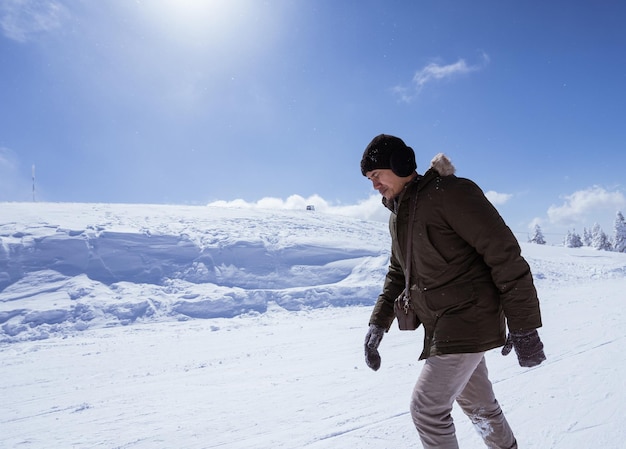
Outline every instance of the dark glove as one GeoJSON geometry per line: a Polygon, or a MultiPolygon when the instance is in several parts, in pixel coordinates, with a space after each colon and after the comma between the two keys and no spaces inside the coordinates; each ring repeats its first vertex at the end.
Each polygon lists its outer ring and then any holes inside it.
{"type": "Polygon", "coordinates": [[[365,338],[365,343],[364,347],[365,351],[365,358],[367,366],[376,371],[380,368],[381,362],[381,358],[378,351],[378,348],[385,332],[385,329],[374,324],[371,324],[365,338]]]}
{"type": "Polygon", "coordinates": [[[538,365],[546,359],[543,349],[543,345],[536,329],[529,331],[522,331],[510,332],[508,336],[505,344],[502,350],[502,355],[508,355],[514,347],[520,366],[525,367],[533,367],[538,365]]]}

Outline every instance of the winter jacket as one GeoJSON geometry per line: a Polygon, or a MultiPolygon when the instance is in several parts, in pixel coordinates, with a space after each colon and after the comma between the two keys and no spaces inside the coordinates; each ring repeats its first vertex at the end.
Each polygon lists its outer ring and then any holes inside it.
{"type": "Polygon", "coordinates": [[[518,242],[497,211],[476,184],[467,179],[456,177],[454,167],[443,154],[435,156],[429,170],[406,185],[401,194],[393,201],[382,201],[392,211],[389,222],[392,244],[390,263],[384,286],[371,315],[370,323],[389,329],[394,319],[393,303],[405,288],[404,269],[409,231],[412,239],[411,284],[411,302],[419,320],[424,328],[424,347],[420,359],[441,354],[482,352],[505,344],[506,324],[511,331],[535,329],[542,326],[539,304],[529,265],[522,256],[518,242]],[[410,207],[416,207],[413,224],[409,223],[410,207]]]}

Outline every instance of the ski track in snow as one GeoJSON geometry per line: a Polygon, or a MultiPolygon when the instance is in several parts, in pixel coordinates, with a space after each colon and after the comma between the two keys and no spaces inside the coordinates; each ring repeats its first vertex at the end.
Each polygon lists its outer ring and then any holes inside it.
{"type": "MultiPolygon", "coordinates": [[[[44,204],[7,203],[0,210],[0,307],[0,376],[3,380],[0,410],[0,448],[221,448],[236,449],[283,448],[334,449],[339,447],[380,449],[420,446],[407,406],[419,371],[422,331],[402,332],[393,327],[381,342],[382,368],[374,373],[364,364],[362,346],[371,307],[380,290],[387,263],[389,241],[385,225],[306,212],[253,211],[179,206],[44,204]],[[91,279],[87,263],[98,245],[98,257],[106,256],[108,273],[124,273],[124,279],[91,279]],[[173,277],[145,278],[155,267],[173,277]],[[202,282],[202,276],[214,276],[211,282],[202,282]]],[[[544,327],[540,330],[548,361],[530,370],[518,366],[514,354],[503,358],[496,349],[486,355],[495,391],[522,447],[548,449],[622,448],[626,437],[623,420],[625,410],[624,364],[626,254],[521,244],[533,271],[542,304],[544,327]]],[[[461,448],[484,448],[468,419],[456,407],[453,412],[461,448]]]]}

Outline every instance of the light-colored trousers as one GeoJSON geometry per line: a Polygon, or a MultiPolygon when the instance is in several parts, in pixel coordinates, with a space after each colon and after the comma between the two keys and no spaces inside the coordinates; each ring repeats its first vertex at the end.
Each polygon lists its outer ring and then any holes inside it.
{"type": "Polygon", "coordinates": [[[512,431],[495,397],[483,353],[451,354],[428,357],[413,391],[411,403],[411,414],[416,428],[425,449],[459,449],[455,433],[455,428],[451,413],[455,400],[474,425],[488,448],[496,449],[517,449],[517,444],[512,431]]]}

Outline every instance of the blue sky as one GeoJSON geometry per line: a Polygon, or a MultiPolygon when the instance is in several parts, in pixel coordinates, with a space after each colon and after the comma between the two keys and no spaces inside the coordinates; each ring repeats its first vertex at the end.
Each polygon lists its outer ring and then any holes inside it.
{"type": "Polygon", "coordinates": [[[0,13],[0,201],[32,201],[32,166],[35,165],[37,201],[202,204],[217,202],[250,206],[300,207],[302,203],[370,218],[384,214],[370,185],[360,174],[359,163],[363,149],[377,133],[397,134],[415,149],[420,173],[438,151],[447,153],[457,167],[457,174],[474,180],[486,191],[518,236],[538,222],[546,234],[560,241],[567,229],[581,230],[598,222],[610,234],[616,210],[626,211],[625,169],[626,165],[626,7],[621,1],[514,1],[264,0],[144,0],[63,1],[3,0],[0,13]]]}

